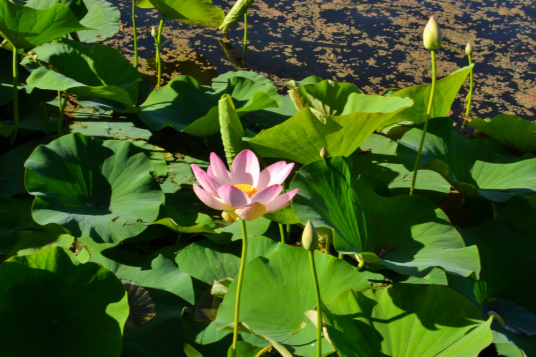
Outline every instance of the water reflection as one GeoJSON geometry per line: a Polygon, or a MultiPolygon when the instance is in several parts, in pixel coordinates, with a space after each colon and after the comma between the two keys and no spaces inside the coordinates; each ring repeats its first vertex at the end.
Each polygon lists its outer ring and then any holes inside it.
{"type": "MultiPolygon", "coordinates": [[[[300,79],[313,74],[324,78],[353,83],[369,94],[380,93],[387,88],[429,83],[429,54],[422,46],[422,30],[430,15],[436,16],[445,36],[444,44],[462,50],[469,40],[474,44],[475,77],[476,81],[473,114],[486,118],[501,113],[515,114],[530,119],[536,115],[536,9],[531,0],[520,0],[515,3],[493,0],[448,0],[444,1],[426,0],[371,1],[335,0],[327,2],[319,0],[273,1],[256,0],[249,12],[249,43],[246,66],[265,75],[280,86],[289,78],[300,79]]],[[[220,30],[189,26],[168,19],[164,35],[169,41],[163,50],[170,60],[178,51],[193,51],[205,60],[203,68],[213,68],[209,76],[235,69],[238,64],[229,61],[219,42],[221,35],[220,30]]],[[[138,9],[143,58],[154,57],[154,46],[149,32],[150,26],[158,24],[159,16],[156,12],[138,9]]],[[[443,77],[467,63],[464,54],[443,48],[438,54],[438,76],[443,77]]],[[[132,53],[130,14],[130,1],[111,0],[121,9],[124,32],[116,36],[126,54],[132,53]]],[[[240,50],[243,28],[240,22],[229,33],[229,43],[240,50]]],[[[172,73],[190,74],[204,83],[207,77],[197,78],[200,73],[181,72],[192,69],[179,66],[172,73]]],[[[228,11],[233,1],[214,0],[215,4],[228,11]]],[[[455,116],[462,114],[460,105],[453,108],[455,116]]]]}

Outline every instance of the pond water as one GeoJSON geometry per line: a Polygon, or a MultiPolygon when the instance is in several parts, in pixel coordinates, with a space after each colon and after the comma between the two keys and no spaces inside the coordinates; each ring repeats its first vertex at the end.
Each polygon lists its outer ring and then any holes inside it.
{"type": "MultiPolygon", "coordinates": [[[[311,0],[294,0],[268,1],[256,0],[248,12],[248,48],[245,64],[247,68],[267,76],[283,91],[283,83],[290,78],[300,80],[310,75],[316,75],[326,79],[353,83],[367,94],[378,94],[389,88],[429,83],[431,68],[428,51],[422,47],[422,31],[431,14],[436,17],[444,37],[443,44],[463,51],[468,40],[473,44],[476,82],[472,113],[473,117],[492,117],[501,113],[514,114],[530,120],[536,120],[536,8],[532,0],[521,0],[514,2],[491,0],[424,0],[375,1],[335,0],[331,1],[311,0]]],[[[237,68],[229,59],[220,42],[221,32],[217,29],[188,26],[173,20],[166,20],[163,38],[164,80],[168,80],[179,74],[190,74],[203,84],[209,84],[212,77],[237,68]]],[[[137,9],[138,34],[141,42],[142,72],[154,77],[154,44],[149,27],[158,25],[159,15],[155,10],[137,9]]],[[[130,1],[111,0],[122,12],[122,31],[106,43],[121,47],[124,54],[129,58],[133,55],[130,1]]],[[[466,54],[444,47],[438,53],[438,74],[440,78],[467,64],[466,54]]],[[[229,30],[227,48],[232,46],[236,55],[241,56],[243,25],[242,21],[229,30]]],[[[214,0],[215,4],[227,12],[234,1],[214,0]]],[[[461,99],[453,108],[453,116],[458,119],[462,112],[461,99]]],[[[462,88],[460,97],[465,96],[467,90],[462,88]]]]}

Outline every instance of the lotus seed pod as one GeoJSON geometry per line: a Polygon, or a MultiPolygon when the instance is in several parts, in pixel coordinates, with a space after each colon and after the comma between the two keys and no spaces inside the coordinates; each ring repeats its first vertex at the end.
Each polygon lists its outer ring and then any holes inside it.
{"type": "Polygon", "coordinates": [[[469,56],[471,56],[473,53],[473,49],[470,43],[471,42],[468,42],[465,48],[465,53],[469,56]]]}
{"type": "Polygon", "coordinates": [[[237,221],[238,221],[239,217],[233,210],[224,210],[221,215],[222,217],[226,222],[233,223],[237,221]]]}
{"type": "Polygon", "coordinates": [[[308,251],[315,251],[318,246],[319,239],[318,238],[318,234],[316,230],[310,220],[309,220],[305,226],[305,227],[302,234],[302,243],[304,248],[308,251]]]}
{"type": "Polygon", "coordinates": [[[423,33],[423,43],[425,48],[430,51],[435,50],[439,50],[441,47],[442,35],[438,25],[435,19],[432,15],[426,26],[423,33]]]}
{"type": "Polygon", "coordinates": [[[322,147],[321,151],[320,149],[320,156],[322,159],[326,159],[327,155],[327,151],[325,147],[322,147]]]}
{"type": "Polygon", "coordinates": [[[152,37],[156,38],[157,36],[157,32],[155,27],[153,26],[151,26],[151,33],[152,37]]]}

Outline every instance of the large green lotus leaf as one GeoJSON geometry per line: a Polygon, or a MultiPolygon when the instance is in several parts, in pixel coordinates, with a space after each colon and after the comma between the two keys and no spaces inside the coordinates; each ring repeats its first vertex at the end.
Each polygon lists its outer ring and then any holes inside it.
{"type": "MultiPolygon", "coordinates": [[[[238,271],[240,263],[241,243],[236,242],[232,244],[224,246],[205,240],[190,244],[179,253],[176,258],[176,262],[181,270],[188,273],[193,277],[207,284],[212,285],[214,281],[229,277],[234,278],[238,271]]],[[[268,256],[277,251],[291,247],[262,236],[253,236],[248,239],[248,244],[246,256],[246,263],[259,256],[268,256]]]]}
{"type": "Polygon", "coordinates": [[[58,38],[68,33],[77,31],[90,29],[80,23],[75,15],[65,4],[56,4],[48,8],[40,10],[25,6],[6,0],[0,2],[0,33],[14,46],[19,49],[29,49],[43,44],[58,38]]]}
{"type": "Polygon", "coordinates": [[[192,308],[194,303],[194,292],[190,275],[180,271],[172,261],[161,255],[156,256],[152,261],[149,267],[128,266],[106,258],[102,254],[90,259],[102,264],[113,272],[125,285],[128,294],[131,313],[126,323],[124,341],[136,345],[136,339],[145,338],[150,334],[155,332],[155,328],[171,319],[181,316],[184,308],[192,308]]]}
{"type": "MultiPolygon", "coordinates": [[[[461,87],[472,69],[473,64],[459,69],[448,76],[437,81],[434,93],[433,102],[430,115],[430,118],[443,117],[447,115],[461,87]]],[[[407,87],[396,92],[391,97],[411,98],[415,102],[413,106],[401,112],[398,116],[399,122],[404,121],[411,121],[418,124],[423,123],[426,119],[426,114],[428,106],[431,88],[430,84],[407,87]]]]}
{"type": "Polygon", "coordinates": [[[350,170],[344,158],[336,157],[328,160],[318,161],[302,167],[291,183],[291,189],[299,188],[293,203],[293,209],[303,224],[310,219],[316,227],[330,227],[337,233],[334,242],[336,250],[348,253],[361,253],[367,264],[373,267],[378,265],[387,267],[401,274],[423,277],[434,267],[440,267],[450,273],[463,276],[478,275],[480,268],[477,247],[465,247],[463,240],[444,213],[427,200],[419,196],[384,197],[375,193],[369,184],[363,181],[351,181],[350,170]]]}
{"type": "Polygon", "coordinates": [[[232,98],[238,114],[243,115],[253,111],[269,107],[277,106],[277,94],[272,84],[242,75],[239,73],[235,76],[220,78],[214,87],[200,86],[194,78],[187,76],[177,76],[165,86],[152,92],[145,102],[140,107],[138,114],[141,120],[152,130],[158,130],[166,126],[170,126],[179,131],[184,131],[195,136],[208,137],[219,132],[218,103],[222,95],[227,94],[232,98]]]}
{"type": "Polygon", "coordinates": [[[0,254],[8,255],[17,241],[17,232],[27,229],[37,229],[40,227],[32,220],[31,213],[32,199],[28,197],[20,197],[16,198],[6,197],[0,197],[0,254]]]}
{"type": "Polygon", "coordinates": [[[136,0],[136,5],[143,8],[156,8],[163,17],[175,19],[175,20],[193,25],[212,27],[216,28],[220,26],[224,20],[225,14],[223,10],[213,4],[211,0],[141,0],[143,1],[136,0]]]}
{"type": "Polygon", "coordinates": [[[141,150],[128,142],[111,140],[103,142],[97,139],[91,139],[75,132],[55,140],[48,145],[43,145],[36,148],[25,163],[26,171],[25,184],[28,191],[36,196],[33,206],[32,216],[39,224],[57,223],[65,227],[74,236],[89,236],[99,242],[117,242],[140,233],[158,216],[159,208],[164,201],[164,194],[150,174],[153,168],[149,159],[141,150]]]}
{"type": "Polygon", "coordinates": [[[11,356],[36,356],[40,355],[69,356],[95,356],[99,355],[119,356],[122,349],[122,332],[129,313],[129,309],[126,292],[120,281],[107,269],[96,263],[80,264],[72,252],[58,247],[51,247],[27,256],[12,257],[0,265],[0,338],[3,354],[11,356]]]}
{"type": "Polygon", "coordinates": [[[521,152],[536,152],[536,124],[532,122],[513,115],[500,114],[491,119],[485,119],[477,118],[472,120],[468,125],[488,135],[501,143],[521,152]]]}
{"type": "MultiPolygon", "coordinates": [[[[85,7],[90,10],[90,14],[93,7],[97,7],[101,10],[104,17],[104,25],[99,27],[93,26],[97,30],[87,30],[78,32],[79,40],[85,43],[99,42],[114,36],[120,31],[120,13],[119,9],[107,1],[101,0],[83,0],[85,7]]],[[[87,17],[90,15],[86,15],[82,21],[86,26],[90,27],[88,24],[90,20],[95,21],[87,17]]]]}
{"type": "Polygon", "coordinates": [[[306,107],[310,107],[315,109],[323,114],[332,116],[348,114],[356,111],[373,112],[369,110],[363,110],[363,102],[358,101],[355,104],[353,96],[357,94],[362,94],[364,93],[352,84],[348,83],[335,82],[330,80],[324,80],[318,83],[305,84],[289,91],[290,96],[294,102],[296,107],[300,110],[306,107]]]}
{"type": "Polygon", "coordinates": [[[504,205],[497,213],[497,220],[507,222],[518,229],[531,233],[536,232],[536,221],[530,218],[536,216],[536,194],[527,197],[519,195],[514,197],[504,204],[504,205]]]}
{"type": "Polygon", "coordinates": [[[247,13],[247,11],[250,7],[253,4],[254,0],[237,0],[233,5],[233,6],[229,11],[225,17],[223,23],[218,28],[226,35],[229,30],[237,21],[241,19],[243,15],[247,13]]]}
{"type": "Polygon", "coordinates": [[[28,84],[37,88],[63,91],[68,90],[83,97],[90,96],[114,100],[129,105],[135,105],[137,98],[138,89],[137,82],[141,80],[138,73],[134,68],[118,51],[111,47],[103,45],[88,46],[72,40],[62,40],[45,44],[34,49],[39,59],[48,62],[52,67],[41,66],[33,71],[27,80],[28,84]]]}
{"type": "Polygon", "coordinates": [[[34,253],[44,248],[51,246],[58,246],[67,249],[71,248],[75,240],[75,238],[69,234],[67,234],[63,228],[56,224],[52,223],[40,227],[37,229],[26,229],[17,231],[17,240],[13,247],[7,256],[22,255],[26,255],[34,253]]]}
{"type": "Polygon", "coordinates": [[[12,196],[16,194],[26,192],[24,185],[24,163],[35,147],[41,144],[50,142],[50,138],[47,137],[35,140],[16,147],[6,153],[0,157],[0,196],[12,196]]]}
{"type": "Polygon", "coordinates": [[[432,285],[428,286],[403,284],[399,284],[386,288],[361,292],[347,291],[340,295],[327,306],[328,310],[324,314],[329,335],[340,356],[363,357],[383,356],[460,357],[478,356],[480,352],[492,342],[492,335],[490,327],[492,319],[483,322],[480,312],[476,306],[462,296],[445,286],[432,285]]]}
{"type": "MultiPolygon", "coordinates": [[[[308,252],[301,248],[294,248],[277,251],[266,257],[258,257],[246,265],[242,289],[240,312],[240,319],[256,334],[269,337],[284,345],[297,346],[314,343],[316,336],[316,330],[303,313],[314,308],[316,304],[313,281],[308,252]]],[[[323,301],[330,301],[342,292],[348,289],[363,290],[370,288],[367,280],[358,273],[351,265],[344,261],[328,255],[314,252],[314,256],[318,277],[319,288],[323,301]]],[[[234,311],[236,292],[236,284],[234,281],[219,308],[216,322],[217,328],[223,328],[234,321],[234,311]]],[[[332,349],[325,340],[322,348],[326,353],[332,349]]]]}
{"type": "MultiPolygon", "coordinates": [[[[536,271],[536,257],[533,253],[536,249],[536,234],[522,231],[502,222],[492,221],[479,226],[461,229],[461,233],[468,244],[476,244],[480,250],[482,269],[481,279],[475,283],[475,292],[476,300],[483,306],[496,298],[510,300],[536,313],[536,286],[532,284],[521,284],[519,282],[532,281],[536,271]],[[515,276],[514,281],[511,276],[515,276]]],[[[532,219],[527,216],[526,221],[532,219]]]]}
{"type": "Polygon", "coordinates": [[[272,128],[261,131],[258,135],[247,141],[261,157],[274,157],[283,158],[303,164],[307,164],[319,159],[319,152],[324,146],[330,156],[349,156],[376,130],[399,121],[397,113],[412,105],[412,100],[405,98],[371,96],[360,94],[356,94],[347,99],[353,101],[351,105],[355,112],[339,116],[325,115],[313,108],[306,107],[285,122],[272,128]]]}
{"type": "Polygon", "coordinates": [[[89,28],[94,28],[94,30],[84,30],[77,33],[79,40],[86,43],[101,41],[114,35],[119,31],[120,27],[119,18],[120,20],[120,11],[110,3],[104,0],[28,0],[25,5],[32,8],[42,10],[60,3],[69,7],[72,12],[77,18],[81,24],[89,28]]]}
{"type": "MultiPolygon", "coordinates": [[[[372,134],[360,147],[361,151],[351,156],[353,162],[352,169],[352,176],[354,177],[358,174],[372,175],[387,185],[393,195],[407,194],[411,185],[412,171],[405,168],[396,155],[397,143],[389,138],[376,134],[372,134]]],[[[415,187],[415,193],[425,197],[429,199],[433,202],[437,202],[444,198],[450,191],[450,184],[439,174],[430,170],[419,172],[415,187]]]]}
{"type": "MultiPolygon", "coordinates": [[[[526,154],[520,157],[515,157],[507,154],[500,144],[491,139],[478,139],[466,140],[452,130],[453,121],[449,118],[435,118],[430,120],[420,160],[421,169],[429,169],[440,173],[453,187],[466,196],[474,198],[484,197],[489,200],[503,202],[518,194],[531,194],[536,192],[536,157],[531,154],[526,154]]],[[[406,133],[399,142],[397,153],[407,169],[413,169],[416,155],[421,138],[422,130],[418,128],[414,128],[406,133]]]]}

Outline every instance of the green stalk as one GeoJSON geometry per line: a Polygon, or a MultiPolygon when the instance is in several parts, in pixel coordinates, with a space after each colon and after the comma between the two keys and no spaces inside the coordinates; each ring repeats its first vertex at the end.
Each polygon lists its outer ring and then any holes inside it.
{"type": "Polygon", "coordinates": [[[162,15],[159,25],[157,37],[156,43],[157,42],[156,46],[157,68],[157,88],[160,88],[161,83],[162,69],[162,65],[160,53],[161,40],[161,36],[163,28],[164,20],[165,19],[162,15]]]}
{"type": "Polygon", "coordinates": [[[59,112],[59,115],[57,125],[57,135],[59,138],[62,134],[62,126],[64,114],[64,111],[66,104],[68,96],[68,92],[66,90],[64,99],[62,103],[61,95],[61,91],[58,91],[59,112]]]}
{"type": "Polygon", "coordinates": [[[17,50],[15,46],[13,46],[13,91],[12,89],[13,103],[14,126],[10,143],[12,145],[14,145],[17,136],[19,125],[19,117],[18,94],[18,83],[19,79],[18,66],[18,57],[17,50]]]}
{"type": "MultiPolygon", "coordinates": [[[[473,68],[471,68],[470,73],[470,85],[469,92],[467,97],[466,106],[466,112],[464,120],[462,124],[462,128],[464,128],[467,122],[467,119],[469,119],[469,115],[471,106],[471,102],[474,85],[474,77],[473,68]]],[[[468,56],[468,60],[470,66],[472,63],[472,57],[469,53],[468,56]]]]}
{"type": "Polygon", "coordinates": [[[285,236],[284,225],[281,223],[279,223],[279,228],[281,240],[281,243],[285,244],[285,236]]]}
{"type": "Polygon", "coordinates": [[[241,289],[242,285],[246,259],[247,247],[247,236],[246,221],[240,218],[243,241],[242,247],[242,251],[240,265],[238,277],[236,297],[234,320],[233,341],[232,343],[233,357],[235,357],[237,352],[237,346],[239,318],[239,312],[241,293],[241,289]]]}
{"type": "Polygon", "coordinates": [[[436,78],[436,60],[435,55],[436,51],[431,49],[432,73],[432,82],[429,100],[424,127],[423,128],[423,132],[422,134],[413,172],[413,176],[409,194],[413,195],[419,164],[425,137],[430,117],[434,94],[435,90],[436,78]]]}
{"type": "Polygon", "coordinates": [[[310,264],[312,270],[315,293],[317,305],[317,357],[321,357],[322,353],[321,352],[321,344],[323,323],[322,316],[322,310],[321,306],[322,306],[319,287],[317,275],[315,266],[314,257],[314,251],[308,251],[310,264]]]}
{"type": "Polygon", "coordinates": [[[243,57],[244,63],[246,58],[247,40],[247,31],[248,27],[247,20],[247,13],[244,13],[244,30],[243,49],[243,57]]]}
{"type": "Polygon", "coordinates": [[[138,55],[137,36],[136,19],[135,10],[136,12],[136,7],[135,0],[132,0],[132,19],[133,31],[134,51],[134,66],[137,70],[138,64],[138,55]]]}

